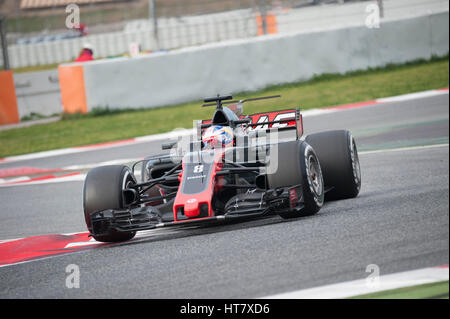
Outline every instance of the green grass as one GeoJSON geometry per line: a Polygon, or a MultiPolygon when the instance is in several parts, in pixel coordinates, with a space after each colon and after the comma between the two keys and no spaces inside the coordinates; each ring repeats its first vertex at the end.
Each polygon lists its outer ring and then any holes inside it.
{"type": "MultiPolygon", "coordinates": [[[[210,118],[214,112],[214,108],[200,108],[201,101],[196,101],[179,105],[154,109],[128,110],[118,110],[98,109],[91,114],[64,115],[61,121],[21,128],[0,131],[0,158],[8,156],[40,151],[104,142],[171,131],[175,128],[191,128],[194,120],[210,118]]],[[[306,82],[275,86],[257,92],[233,94],[237,99],[267,95],[281,94],[283,98],[276,100],[268,100],[248,103],[243,107],[246,114],[292,107],[299,107],[303,110],[314,108],[369,100],[377,98],[439,88],[448,87],[449,79],[449,62],[448,57],[442,58],[437,58],[430,61],[418,61],[399,66],[389,66],[384,68],[353,72],[344,75],[328,74],[316,77],[306,82]]]]}
{"type": "Polygon", "coordinates": [[[443,281],[439,282],[408,287],[391,290],[383,291],[375,293],[357,296],[350,298],[351,299],[449,299],[449,281],[443,281]]]}
{"type": "Polygon", "coordinates": [[[54,64],[43,65],[29,66],[25,67],[15,68],[12,70],[14,73],[19,73],[34,72],[48,70],[57,69],[59,64],[60,63],[56,63],[54,64]]]}

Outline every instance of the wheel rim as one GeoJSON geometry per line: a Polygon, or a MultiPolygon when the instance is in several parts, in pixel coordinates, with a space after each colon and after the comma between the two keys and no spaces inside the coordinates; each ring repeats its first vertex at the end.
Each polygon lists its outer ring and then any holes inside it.
{"type": "Polygon", "coordinates": [[[126,203],[125,197],[123,191],[128,188],[129,188],[129,186],[135,183],[137,183],[136,182],[133,176],[130,172],[131,171],[127,169],[123,177],[122,184],[122,190],[121,188],[122,193],[122,197],[121,206],[124,207],[125,207],[125,201],[126,203]]]}
{"type": "Polygon", "coordinates": [[[322,194],[323,190],[323,184],[321,176],[321,172],[319,164],[315,157],[312,155],[310,155],[308,161],[308,166],[309,170],[308,177],[310,179],[312,188],[315,194],[319,196],[322,194]]]}
{"type": "Polygon", "coordinates": [[[356,144],[352,136],[350,134],[350,144],[351,156],[352,166],[355,183],[357,185],[358,189],[360,188],[361,180],[361,174],[359,158],[357,150],[356,144]]]}

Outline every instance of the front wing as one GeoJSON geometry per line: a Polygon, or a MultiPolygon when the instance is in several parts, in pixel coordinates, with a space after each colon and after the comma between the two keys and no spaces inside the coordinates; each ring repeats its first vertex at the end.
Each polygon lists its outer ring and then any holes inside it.
{"type": "Polygon", "coordinates": [[[158,210],[152,206],[148,206],[119,210],[110,209],[91,213],[91,235],[96,236],[108,234],[113,230],[120,232],[132,232],[174,226],[188,226],[233,220],[255,218],[289,210],[296,210],[300,211],[303,207],[303,197],[301,187],[297,185],[283,190],[267,190],[263,205],[260,204],[253,207],[246,206],[244,210],[237,206],[236,209],[225,214],[210,217],[194,218],[186,219],[175,221],[163,221],[162,217],[158,210]]]}

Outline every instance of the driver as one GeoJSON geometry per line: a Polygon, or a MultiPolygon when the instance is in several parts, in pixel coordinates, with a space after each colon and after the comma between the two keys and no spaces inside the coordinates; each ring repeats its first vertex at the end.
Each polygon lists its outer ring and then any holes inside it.
{"type": "Polygon", "coordinates": [[[207,149],[212,149],[225,148],[233,146],[234,138],[233,131],[231,127],[218,125],[213,125],[208,128],[203,132],[202,137],[203,147],[207,149]]]}

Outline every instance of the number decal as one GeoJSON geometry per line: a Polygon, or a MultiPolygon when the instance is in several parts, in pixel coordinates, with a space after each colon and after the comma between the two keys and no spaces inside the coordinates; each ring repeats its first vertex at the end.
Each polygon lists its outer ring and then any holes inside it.
{"type": "Polygon", "coordinates": [[[198,165],[194,166],[194,173],[202,173],[203,171],[203,165],[198,165]]]}

